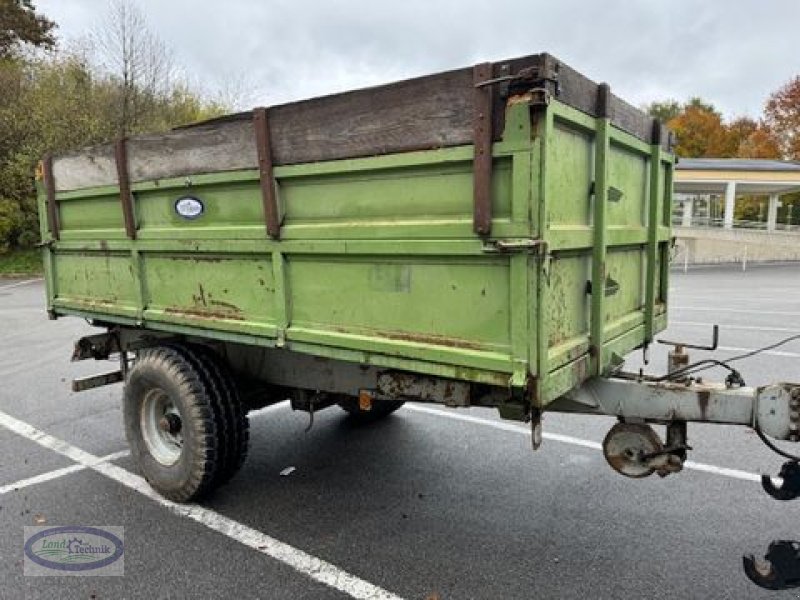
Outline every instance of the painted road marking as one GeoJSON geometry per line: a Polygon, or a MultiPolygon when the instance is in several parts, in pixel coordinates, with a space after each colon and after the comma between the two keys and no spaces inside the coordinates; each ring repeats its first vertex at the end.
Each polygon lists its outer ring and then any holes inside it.
{"type": "MultiPolygon", "coordinates": [[[[800,358],[800,354],[791,352],[771,350],[764,350],[753,356],[762,355],[767,355],[781,357],[796,358],[800,358]]],[[[742,353],[747,353],[754,352],[758,349],[750,348],[720,346],[716,349],[723,352],[742,353]]]]}
{"type": "Polygon", "coordinates": [[[288,405],[289,401],[287,400],[282,400],[282,401],[254,410],[253,410],[248,413],[248,417],[250,418],[262,415],[276,410],[277,409],[282,408],[288,405]]]}
{"type": "MultiPolygon", "coordinates": [[[[800,334],[800,329],[796,329],[779,327],[755,326],[725,324],[720,326],[721,329],[743,330],[750,331],[780,332],[785,333],[796,334],[800,334]]],[[[669,325],[704,326],[712,327],[714,323],[701,322],[695,321],[670,320],[669,325]]]]}
{"type": "MultiPolygon", "coordinates": [[[[406,404],[403,409],[411,411],[430,414],[445,418],[476,424],[514,433],[530,436],[531,432],[528,428],[500,421],[495,421],[474,416],[447,412],[439,409],[423,406],[406,404]]],[[[747,481],[761,482],[761,475],[754,473],[691,461],[686,461],[684,468],[747,481]]],[[[603,449],[600,443],[566,435],[544,432],[543,437],[551,440],[598,450],[603,449]]]]}
{"type": "Polygon", "coordinates": [[[684,310],[699,311],[722,312],[726,312],[756,315],[796,316],[800,316],[800,312],[784,311],[773,311],[757,309],[742,309],[721,307],[691,306],[685,306],[673,305],[668,308],[671,310],[684,310]]]}
{"type": "Polygon", "coordinates": [[[8,285],[0,286],[0,291],[14,288],[26,285],[31,283],[43,281],[43,278],[35,278],[37,279],[28,280],[8,285]]]}
{"type": "MultiPolygon", "coordinates": [[[[69,466],[57,469],[38,475],[20,480],[6,485],[0,486],[0,495],[15,491],[34,485],[50,481],[77,472],[82,471],[88,468],[85,464],[74,464],[69,466]]],[[[99,462],[109,462],[129,455],[129,451],[123,450],[99,458],[99,462]]]]}
{"type": "Polygon", "coordinates": [[[149,486],[143,478],[87,452],[0,411],[0,426],[39,444],[119,483],[145,496],[179,516],[185,517],[259,552],[283,563],[314,580],[360,600],[402,600],[399,596],[355,576],[330,563],[316,557],[216,512],[198,505],[188,504],[184,505],[175,503],[163,498],[149,486]]]}
{"type": "MultiPolygon", "coordinates": [[[[8,484],[0,486],[0,495],[4,494],[37,484],[47,482],[67,475],[85,470],[88,467],[82,464],[75,464],[50,471],[42,474],[27,478],[8,484]]],[[[259,416],[283,407],[289,402],[287,400],[252,411],[247,415],[250,417],[259,416]]],[[[100,462],[110,462],[129,455],[129,450],[123,450],[105,456],[100,458],[100,462]]]]}

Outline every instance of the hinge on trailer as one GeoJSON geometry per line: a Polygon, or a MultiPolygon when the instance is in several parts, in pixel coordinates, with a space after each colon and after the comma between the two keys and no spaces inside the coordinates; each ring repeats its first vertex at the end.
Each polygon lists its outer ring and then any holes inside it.
{"type": "MultiPolygon", "coordinates": [[[[533,94],[532,103],[548,104],[551,95],[560,96],[559,71],[560,65],[556,60],[547,55],[543,55],[541,64],[524,68],[513,74],[507,74],[477,82],[475,87],[483,87],[493,85],[501,85],[500,94],[502,98],[523,94],[533,94]]],[[[509,71],[509,65],[502,65],[500,69],[502,73],[509,71]]]]}
{"type": "Polygon", "coordinates": [[[547,244],[546,241],[539,239],[532,239],[503,240],[494,240],[486,241],[482,248],[483,252],[490,253],[501,253],[503,254],[521,252],[527,252],[535,254],[542,255],[546,253],[547,244]]]}

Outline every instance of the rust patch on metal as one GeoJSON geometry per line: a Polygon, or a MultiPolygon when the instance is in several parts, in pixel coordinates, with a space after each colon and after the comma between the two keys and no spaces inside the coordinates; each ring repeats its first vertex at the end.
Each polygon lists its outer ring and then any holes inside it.
{"type": "Polygon", "coordinates": [[[702,420],[706,420],[710,401],[711,392],[707,390],[702,390],[697,393],[698,401],[698,405],[701,411],[702,420]]]}
{"type": "Polygon", "coordinates": [[[192,299],[195,304],[198,305],[202,304],[203,307],[207,307],[207,302],[204,288],[201,282],[198,284],[199,294],[193,294],[192,299]]]}
{"type": "Polygon", "coordinates": [[[203,308],[171,307],[164,308],[165,313],[192,318],[215,320],[234,320],[245,321],[244,317],[240,312],[236,312],[224,310],[215,310],[203,308]]]}
{"type": "Polygon", "coordinates": [[[209,302],[212,306],[216,306],[222,309],[229,310],[235,312],[240,313],[242,312],[240,308],[234,304],[223,301],[217,300],[211,300],[210,298],[209,302]]]}
{"type": "Polygon", "coordinates": [[[118,302],[118,298],[116,295],[112,295],[104,299],[98,299],[94,298],[88,299],[81,299],[76,301],[80,303],[89,306],[99,306],[112,305],[118,302]]]}
{"type": "Polygon", "coordinates": [[[243,311],[235,304],[222,300],[214,299],[212,293],[206,291],[202,283],[198,283],[198,294],[192,294],[192,301],[196,306],[196,310],[206,311],[210,307],[217,307],[223,311],[229,311],[235,314],[241,314],[243,311]]]}
{"type": "Polygon", "coordinates": [[[373,330],[361,331],[338,327],[334,327],[333,330],[341,333],[355,335],[367,335],[379,337],[383,337],[394,340],[414,342],[418,343],[476,350],[485,350],[485,345],[464,339],[432,334],[428,334],[413,332],[408,332],[377,330],[373,330]]]}
{"type": "Polygon", "coordinates": [[[188,260],[198,262],[218,263],[223,261],[223,259],[216,255],[192,254],[179,254],[170,254],[169,256],[170,260],[188,260]]]}
{"type": "Polygon", "coordinates": [[[509,97],[507,101],[507,106],[513,106],[519,104],[531,104],[534,99],[533,92],[527,92],[520,94],[516,94],[509,97]]]}

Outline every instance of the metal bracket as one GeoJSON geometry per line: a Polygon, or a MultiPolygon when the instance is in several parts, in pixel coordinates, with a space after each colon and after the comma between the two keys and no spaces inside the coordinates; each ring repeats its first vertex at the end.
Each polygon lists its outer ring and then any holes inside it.
{"type": "Polygon", "coordinates": [[[255,132],[262,199],[266,230],[268,236],[273,239],[280,239],[280,220],[275,180],[273,170],[273,162],[269,122],[267,108],[260,107],[253,110],[253,123],[255,132]]]}
{"type": "Polygon", "coordinates": [[[82,337],[75,344],[71,360],[73,362],[90,359],[99,360],[105,360],[111,355],[120,352],[121,348],[119,334],[113,330],[108,332],[82,337]]]}
{"type": "Polygon", "coordinates": [[[484,63],[475,66],[473,70],[473,79],[475,86],[474,96],[473,133],[474,150],[473,165],[473,231],[481,236],[488,236],[491,232],[492,210],[491,185],[492,173],[492,142],[493,138],[492,123],[492,114],[493,104],[492,91],[484,83],[491,81],[492,69],[492,63],[484,63]]]}
{"type": "Polygon", "coordinates": [[[711,345],[692,344],[661,339],[657,340],[660,344],[670,345],[678,347],[709,351],[713,351],[717,349],[719,340],[719,326],[715,324],[713,325],[712,340],[711,345]]]}
{"type": "Polygon", "coordinates": [[[53,172],[53,159],[52,155],[47,155],[42,162],[42,167],[44,183],[46,195],[46,203],[48,227],[53,240],[58,240],[60,236],[60,229],[59,216],[57,204],[55,182],[53,172]]]}
{"type": "Polygon", "coordinates": [[[121,206],[126,234],[129,239],[136,239],[136,227],[135,216],[133,206],[133,198],[130,185],[130,181],[127,148],[127,138],[123,137],[116,141],[115,146],[115,159],[117,171],[121,206]]]}
{"type": "Polygon", "coordinates": [[[124,380],[124,375],[121,370],[118,370],[87,377],[74,379],[71,386],[72,391],[76,393],[120,382],[124,380]]]}
{"type": "MultiPolygon", "coordinates": [[[[556,96],[560,95],[559,74],[559,63],[551,57],[544,55],[540,64],[524,68],[515,73],[487,79],[475,83],[475,87],[485,87],[503,83],[506,87],[501,92],[501,96],[506,97],[542,90],[546,91],[548,98],[551,93],[556,96]],[[554,89],[548,89],[548,84],[554,89]]],[[[508,71],[509,65],[502,65],[501,70],[508,71]]]]}

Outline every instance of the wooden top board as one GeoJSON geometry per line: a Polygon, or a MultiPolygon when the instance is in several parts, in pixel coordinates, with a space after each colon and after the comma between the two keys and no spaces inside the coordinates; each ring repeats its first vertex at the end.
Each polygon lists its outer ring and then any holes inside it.
{"type": "MultiPolygon", "coordinates": [[[[384,85],[270,107],[268,113],[273,165],[283,165],[370,156],[469,144],[473,142],[473,118],[475,91],[472,66],[384,85]]],[[[207,173],[258,168],[258,158],[252,112],[243,112],[176,129],[166,133],[134,136],[127,140],[129,180],[135,182],[207,173]]],[[[607,111],[614,125],[648,143],[668,143],[668,133],[643,112],[612,95],[603,107],[601,87],[548,54],[538,54],[490,64],[492,76],[501,80],[491,86],[493,101],[493,138],[498,140],[503,130],[505,95],[511,82],[503,79],[526,70],[542,74],[542,80],[537,84],[547,88],[552,97],[591,116],[607,111]]],[[[114,143],[108,143],[53,158],[53,176],[57,192],[118,184],[114,143]]]]}

